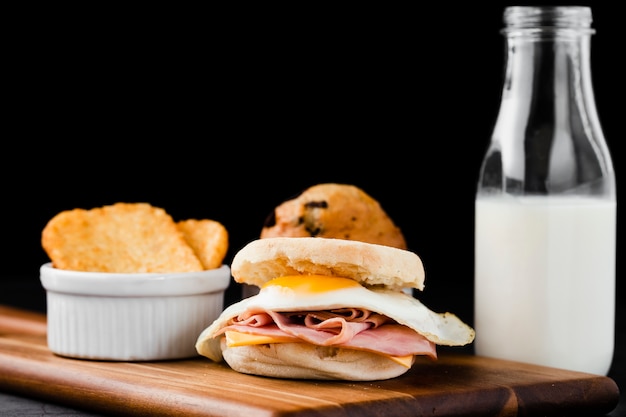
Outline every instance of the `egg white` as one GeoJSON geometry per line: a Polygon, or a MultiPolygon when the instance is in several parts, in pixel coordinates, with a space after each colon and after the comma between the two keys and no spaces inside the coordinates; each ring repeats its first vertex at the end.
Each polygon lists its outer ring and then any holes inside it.
{"type": "Polygon", "coordinates": [[[309,285],[303,277],[298,284],[287,286],[266,284],[257,295],[244,299],[227,307],[217,319],[200,334],[196,346],[200,353],[215,360],[221,360],[221,350],[219,346],[219,338],[213,338],[217,331],[228,324],[230,320],[246,311],[302,311],[325,310],[350,307],[367,309],[386,316],[412,329],[434,343],[440,345],[458,346],[470,343],[474,337],[474,331],[452,313],[435,313],[415,298],[403,292],[381,288],[366,288],[355,281],[342,278],[333,278],[347,281],[344,286],[339,280],[326,286],[319,280],[324,278],[316,276],[309,279],[318,281],[309,285]]]}

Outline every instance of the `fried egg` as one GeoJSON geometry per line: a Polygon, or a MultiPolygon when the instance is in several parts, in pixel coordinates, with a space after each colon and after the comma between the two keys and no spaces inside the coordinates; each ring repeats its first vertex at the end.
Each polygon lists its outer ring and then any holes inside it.
{"type": "Polygon", "coordinates": [[[227,307],[217,319],[200,334],[196,347],[200,353],[216,361],[222,359],[219,338],[214,336],[221,328],[227,326],[231,319],[247,311],[274,311],[281,312],[326,310],[342,308],[363,308],[386,316],[412,329],[435,344],[453,346],[464,345],[474,340],[474,330],[464,323],[454,314],[433,312],[417,299],[401,291],[375,287],[367,288],[356,281],[348,278],[316,275],[295,275],[278,277],[264,284],[257,295],[242,300],[227,307]]]}

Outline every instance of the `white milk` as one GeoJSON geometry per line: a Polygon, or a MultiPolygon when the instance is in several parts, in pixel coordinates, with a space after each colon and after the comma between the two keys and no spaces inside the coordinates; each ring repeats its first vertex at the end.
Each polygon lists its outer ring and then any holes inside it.
{"type": "Polygon", "coordinates": [[[613,355],[615,310],[616,202],[611,200],[580,197],[478,197],[476,201],[475,248],[475,350],[477,355],[501,358],[603,375],[608,373],[613,355]]]}

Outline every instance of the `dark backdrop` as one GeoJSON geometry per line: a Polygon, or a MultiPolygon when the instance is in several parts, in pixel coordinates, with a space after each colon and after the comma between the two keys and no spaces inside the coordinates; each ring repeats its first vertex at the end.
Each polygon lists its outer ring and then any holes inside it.
{"type": "MultiPolygon", "coordinates": [[[[216,9],[76,10],[58,10],[52,19],[48,10],[31,10],[12,16],[16,30],[10,34],[3,83],[6,90],[2,150],[2,276],[20,277],[0,298],[0,302],[44,310],[46,297],[39,285],[38,267],[48,260],[40,245],[40,234],[47,221],[62,210],[95,207],[122,201],[144,201],[166,209],[175,219],[210,218],[222,222],[230,232],[229,263],[235,251],[258,236],[265,218],[276,205],[314,184],[330,181],[355,184],[377,199],[406,235],[409,247],[423,258],[427,275],[425,292],[419,296],[435,311],[452,310],[472,324],[474,193],[480,164],[498,108],[502,77],[504,42],[500,34],[503,6],[457,5],[441,2],[425,6],[389,7],[354,5],[352,9],[283,6],[274,10],[237,6],[225,11],[216,9]]],[[[620,62],[624,51],[623,16],[607,4],[591,4],[597,33],[592,40],[592,71],[598,109],[617,173],[618,186],[624,183],[623,152],[618,152],[618,142],[624,139],[624,70],[620,62]]],[[[618,291],[624,298],[623,265],[618,263],[618,291]]],[[[618,259],[624,235],[621,223],[618,227],[618,259]]],[[[238,288],[230,288],[227,303],[238,297],[238,288]]],[[[625,216],[619,203],[618,218],[625,216]]]]}

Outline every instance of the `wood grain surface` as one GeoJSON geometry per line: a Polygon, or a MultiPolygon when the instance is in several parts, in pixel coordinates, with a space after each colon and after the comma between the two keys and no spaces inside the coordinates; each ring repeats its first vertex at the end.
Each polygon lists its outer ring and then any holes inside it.
{"type": "Polygon", "coordinates": [[[44,315],[0,306],[0,390],[60,403],[106,414],[166,416],[465,416],[496,416],[601,415],[614,409],[619,399],[619,390],[614,381],[606,377],[443,351],[437,361],[419,360],[407,374],[391,380],[368,382],[294,380],[267,378],[236,373],[225,364],[217,364],[201,357],[185,360],[145,362],[107,362],[64,358],[51,353],[47,347],[44,315]]]}

